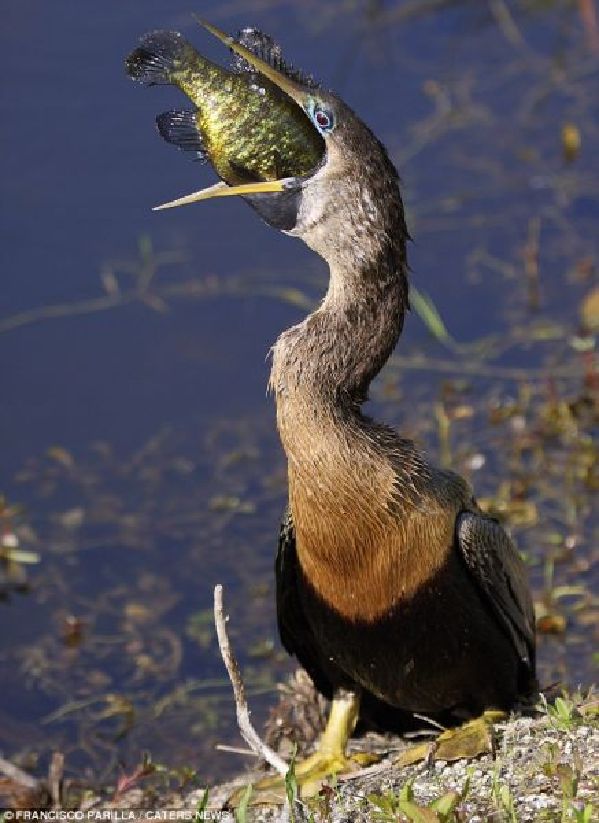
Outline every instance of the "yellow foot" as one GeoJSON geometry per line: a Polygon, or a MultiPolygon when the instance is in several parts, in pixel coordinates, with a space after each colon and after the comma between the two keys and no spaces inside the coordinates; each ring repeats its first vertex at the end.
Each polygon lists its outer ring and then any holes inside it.
{"type": "Polygon", "coordinates": [[[480,717],[466,722],[457,728],[443,731],[434,741],[416,745],[403,752],[395,762],[399,767],[410,765],[425,759],[451,761],[461,759],[471,759],[493,751],[494,745],[494,735],[493,724],[505,718],[505,713],[498,711],[485,711],[480,717]]]}
{"type": "MultiPolygon", "coordinates": [[[[326,727],[320,739],[316,752],[306,759],[297,763],[294,769],[295,779],[300,797],[307,798],[314,796],[320,789],[325,779],[339,774],[352,771],[375,762],[380,758],[366,754],[345,755],[348,740],[355,726],[359,711],[360,695],[354,692],[339,690],[335,694],[326,727]]],[[[250,800],[250,804],[283,804],[287,797],[285,782],[281,777],[264,778],[255,785],[250,800]]],[[[227,803],[232,806],[237,806],[243,793],[238,790],[227,803]]]]}
{"type": "MultiPolygon", "coordinates": [[[[315,796],[327,779],[339,774],[351,772],[379,761],[379,756],[363,753],[358,753],[348,756],[317,751],[306,759],[297,763],[294,770],[299,795],[305,799],[315,796]]],[[[250,799],[250,805],[282,805],[287,798],[285,782],[283,778],[276,776],[264,778],[254,785],[250,799]]],[[[228,805],[237,807],[245,790],[239,790],[228,800],[228,805]]]]}

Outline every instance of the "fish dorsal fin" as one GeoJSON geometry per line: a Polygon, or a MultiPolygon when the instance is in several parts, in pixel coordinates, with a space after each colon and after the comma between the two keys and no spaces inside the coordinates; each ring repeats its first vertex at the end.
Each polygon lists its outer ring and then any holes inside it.
{"type": "MultiPolygon", "coordinates": [[[[284,60],[280,46],[272,37],[257,29],[249,27],[240,30],[235,40],[271,66],[289,78],[302,85],[315,89],[319,88],[319,84],[312,76],[294,68],[291,64],[284,60]]],[[[247,72],[253,74],[259,74],[253,66],[244,58],[234,53],[231,61],[234,72],[240,73],[247,72]]]]}
{"type": "Polygon", "coordinates": [[[207,160],[207,152],[203,142],[202,136],[198,128],[196,120],[196,112],[192,110],[169,110],[157,116],[156,121],[158,131],[165,141],[177,146],[180,150],[195,152],[198,159],[207,160]]]}

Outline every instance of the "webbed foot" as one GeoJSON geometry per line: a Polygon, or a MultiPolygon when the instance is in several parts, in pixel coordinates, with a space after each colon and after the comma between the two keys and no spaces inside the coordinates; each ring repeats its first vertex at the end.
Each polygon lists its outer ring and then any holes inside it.
{"type": "MultiPolygon", "coordinates": [[[[357,720],[359,709],[359,695],[353,692],[338,692],[334,698],[326,727],[321,737],[316,751],[304,760],[297,762],[294,768],[295,779],[301,798],[313,797],[319,790],[326,779],[338,774],[350,772],[375,762],[379,759],[377,756],[363,753],[349,755],[345,753],[347,742],[353,731],[357,720]]],[[[279,776],[264,778],[254,785],[249,804],[283,804],[287,798],[285,780],[279,776]]],[[[244,791],[237,791],[227,803],[231,806],[237,806],[244,791]]]]}
{"type": "MultiPolygon", "coordinates": [[[[376,762],[378,758],[374,755],[358,754],[347,756],[341,753],[335,754],[318,751],[295,765],[294,773],[299,795],[303,799],[310,798],[316,795],[326,780],[337,775],[351,772],[376,762]]],[[[254,785],[250,799],[250,805],[280,805],[284,803],[287,797],[286,788],[284,779],[278,776],[264,778],[254,785]]],[[[241,798],[243,792],[236,792],[229,801],[229,805],[236,806],[241,798]]]]}
{"type": "Polygon", "coordinates": [[[413,764],[421,760],[437,760],[452,761],[462,759],[471,759],[494,750],[494,733],[493,724],[505,718],[506,714],[500,711],[488,710],[479,717],[468,721],[460,726],[443,731],[434,741],[420,744],[411,747],[400,755],[394,764],[401,767],[413,764]]]}

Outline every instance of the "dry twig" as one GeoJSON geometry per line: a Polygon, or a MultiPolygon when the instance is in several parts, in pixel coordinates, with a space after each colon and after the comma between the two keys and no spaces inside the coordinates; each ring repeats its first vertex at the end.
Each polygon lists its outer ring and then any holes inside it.
{"type": "Polygon", "coordinates": [[[231,647],[226,628],[227,618],[223,611],[222,585],[218,584],[214,590],[214,616],[218,642],[221,655],[226,667],[232,684],[236,708],[237,723],[241,734],[251,750],[268,762],[283,778],[287,773],[289,768],[286,762],[268,746],[264,743],[250,722],[250,713],[245,695],[245,690],[238,664],[231,647]]]}
{"type": "Polygon", "coordinates": [[[0,758],[0,773],[22,787],[29,790],[36,791],[40,789],[40,781],[25,772],[10,762],[1,757],[0,758]]]}
{"type": "Polygon", "coordinates": [[[60,752],[54,752],[51,759],[48,775],[48,782],[52,805],[53,810],[62,808],[62,788],[64,773],[64,754],[60,752]]]}
{"type": "Polygon", "coordinates": [[[220,751],[236,754],[247,756],[255,757],[259,756],[257,753],[249,749],[222,744],[216,744],[215,748],[220,751]]]}

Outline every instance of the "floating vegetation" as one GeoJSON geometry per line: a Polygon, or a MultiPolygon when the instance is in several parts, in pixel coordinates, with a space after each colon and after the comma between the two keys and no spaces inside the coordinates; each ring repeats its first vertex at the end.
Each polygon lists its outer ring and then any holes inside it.
{"type": "MultiPolygon", "coordinates": [[[[38,564],[42,558],[38,553],[22,547],[22,539],[21,535],[26,529],[19,529],[18,523],[19,517],[19,507],[10,506],[0,494],[0,598],[7,593],[10,588],[25,585],[27,581],[26,566],[38,564]]],[[[26,543],[28,536],[25,532],[24,538],[26,543]]]]}

